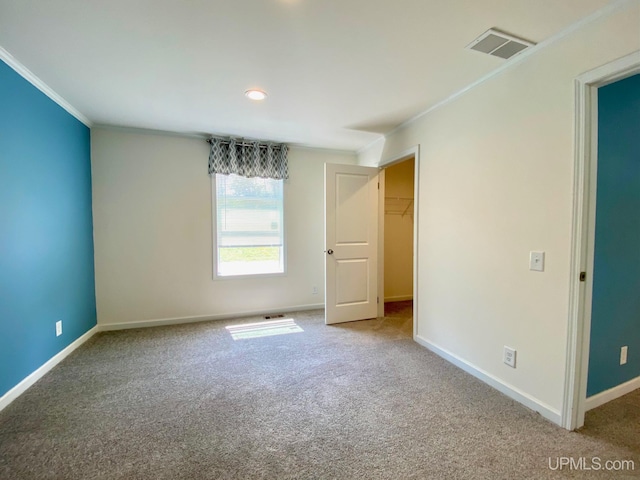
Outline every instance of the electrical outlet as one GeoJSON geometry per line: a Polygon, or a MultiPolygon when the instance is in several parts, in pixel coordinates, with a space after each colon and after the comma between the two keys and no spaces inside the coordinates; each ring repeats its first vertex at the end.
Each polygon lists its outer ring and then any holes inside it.
{"type": "Polygon", "coordinates": [[[620,365],[623,365],[627,363],[628,346],[623,346],[622,348],[621,346],[620,359],[620,365]]]}
{"type": "Polygon", "coordinates": [[[56,336],[60,336],[62,333],[62,320],[58,320],[55,325],[56,329],[56,336]]]}
{"type": "Polygon", "coordinates": [[[503,357],[503,362],[513,368],[516,368],[516,350],[507,346],[504,346],[503,357]]]}
{"type": "Polygon", "coordinates": [[[318,293],[318,288],[317,286],[313,286],[312,289],[312,293],[313,295],[317,295],[318,293]]]}

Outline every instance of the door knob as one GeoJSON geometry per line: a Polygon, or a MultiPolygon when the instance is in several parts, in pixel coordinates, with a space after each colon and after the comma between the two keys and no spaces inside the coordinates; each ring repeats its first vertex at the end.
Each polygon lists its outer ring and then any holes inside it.
{"type": "Polygon", "coordinates": [[[327,254],[332,255],[334,253],[332,249],[328,249],[326,252],[327,254]]]}

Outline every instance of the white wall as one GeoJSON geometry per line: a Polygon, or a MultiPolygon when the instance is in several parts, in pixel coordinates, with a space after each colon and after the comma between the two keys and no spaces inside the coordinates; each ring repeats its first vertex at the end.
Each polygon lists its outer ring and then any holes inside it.
{"type": "Polygon", "coordinates": [[[385,206],[384,229],[384,301],[392,301],[407,300],[413,298],[413,214],[414,206],[406,199],[414,197],[414,160],[408,160],[385,168],[385,206]],[[410,207],[407,213],[403,215],[405,207],[410,207]],[[403,200],[395,200],[399,198],[403,200]]]}
{"type": "MultiPolygon", "coordinates": [[[[485,376],[538,405],[548,417],[558,420],[563,398],[567,336],[574,141],[574,79],[581,73],[640,49],[640,6],[637,1],[609,16],[596,20],[391,135],[377,161],[389,159],[410,147],[420,144],[419,213],[418,338],[424,343],[433,345],[485,376]],[[529,250],[546,250],[546,272],[539,273],[528,271],[529,250]],[[518,349],[516,370],[501,363],[504,344],[518,349]]],[[[362,152],[359,163],[372,164],[372,152],[362,152]]]]}
{"type": "Polygon", "coordinates": [[[207,172],[208,146],[202,139],[100,128],[93,128],[92,133],[93,200],[98,324],[107,325],[176,318],[226,316],[253,311],[276,311],[283,308],[315,305],[324,303],[323,162],[355,163],[356,156],[327,151],[295,148],[290,149],[290,179],[285,182],[285,214],[288,270],[284,277],[212,280],[212,227],[210,178],[207,172]],[[318,286],[319,294],[312,295],[312,286],[318,286]]]}

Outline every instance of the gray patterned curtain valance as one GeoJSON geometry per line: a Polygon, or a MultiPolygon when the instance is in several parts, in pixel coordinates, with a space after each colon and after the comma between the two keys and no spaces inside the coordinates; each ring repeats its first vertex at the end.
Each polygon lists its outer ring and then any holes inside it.
{"type": "Polygon", "coordinates": [[[207,142],[211,145],[209,160],[209,175],[217,173],[224,174],[234,174],[249,178],[256,177],[278,179],[289,179],[287,155],[288,149],[287,144],[278,144],[267,142],[250,141],[239,139],[232,139],[210,138],[207,142]]]}

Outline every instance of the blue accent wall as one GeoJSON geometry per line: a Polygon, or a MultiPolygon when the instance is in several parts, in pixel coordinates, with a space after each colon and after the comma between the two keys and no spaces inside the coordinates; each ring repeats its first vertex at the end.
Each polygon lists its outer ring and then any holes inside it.
{"type": "Polygon", "coordinates": [[[96,325],[91,187],[90,130],[0,60],[0,397],[79,337],[96,325]],[[56,320],[63,320],[63,334],[56,338],[55,325],[56,320]]]}
{"type": "Polygon", "coordinates": [[[591,396],[640,376],[640,74],[598,89],[598,158],[595,243],[595,256],[587,396],[591,396]],[[620,366],[620,348],[628,345],[628,363],[620,366]]]}

